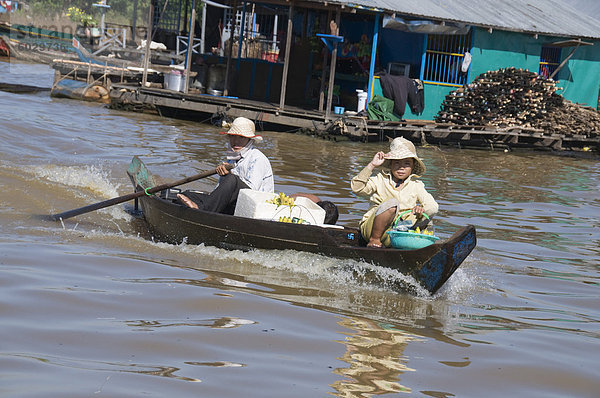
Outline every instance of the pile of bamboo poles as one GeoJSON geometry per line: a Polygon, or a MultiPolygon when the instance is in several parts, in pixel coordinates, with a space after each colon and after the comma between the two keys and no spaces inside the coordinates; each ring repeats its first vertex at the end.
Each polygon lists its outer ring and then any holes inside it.
{"type": "Polygon", "coordinates": [[[440,123],[449,123],[461,125],[509,127],[520,127],[540,129],[547,133],[571,136],[576,134],[594,137],[600,135],[600,113],[593,109],[572,103],[555,92],[562,88],[556,86],[556,82],[530,71],[516,68],[506,68],[481,74],[470,84],[448,94],[442,104],[441,109],[434,121],[440,123]]]}

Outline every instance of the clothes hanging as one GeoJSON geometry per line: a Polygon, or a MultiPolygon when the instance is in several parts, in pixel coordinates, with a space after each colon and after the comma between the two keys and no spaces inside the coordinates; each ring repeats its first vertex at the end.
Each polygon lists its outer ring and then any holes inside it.
{"type": "Polygon", "coordinates": [[[420,115],[424,109],[424,94],[423,85],[420,79],[416,81],[408,77],[399,75],[391,75],[386,73],[380,75],[380,79],[383,95],[387,98],[394,100],[394,113],[403,118],[407,102],[413,114],[420,115]]]}

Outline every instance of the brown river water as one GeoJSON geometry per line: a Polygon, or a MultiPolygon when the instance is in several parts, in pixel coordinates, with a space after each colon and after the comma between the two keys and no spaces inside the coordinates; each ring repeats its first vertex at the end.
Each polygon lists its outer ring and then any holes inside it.
{"type": "MultiPolygon", "coordinates": [[[[381,283],[361,281],[360,271],[371,265],[290,251],[228,251],[208,246],[174,245],[154,241],[142,219],[132,215],[132,204],[119,205],[59,222],[47,221],[37,216],[61,212],[132,192],[126,170],[133,155],[138,155],[161,181],[171,181],[211,169],[221,161],[226,145],[219,128],[210,125],[108,109],[103,105],[49,97],[48,93],[26,94],[0,93],[3,114],[0,133],[0,396],[5,397],[404,397],[597,397],[600,393],[600,167],[597,159],[551,155],[537,152],[508,152],[428,147],[417,148],[428,169],[422,180],[441,205],[435,232],[445,238],[465,223],[477,226],[478,246],[441,290],[432,297],[417,288],[414,294],[393,290],[394,283],[407,279],[401,273],[375,268],[381,283]]],[[[383,143],[332,142],[299,134],[265,131],[261,149],[272,161],[277,192],[311,192],[340,205],[340,223],[356,226],[368,203],[350,192],[349,181],[376,153],[388,147],[383,143]]],[[[54,72],[46,66],[0,63],[0,81],[50,87],[54,72]]],[[[192,188],[211,189],[216,179],[207,179],[188,184],[192,188]]]]}

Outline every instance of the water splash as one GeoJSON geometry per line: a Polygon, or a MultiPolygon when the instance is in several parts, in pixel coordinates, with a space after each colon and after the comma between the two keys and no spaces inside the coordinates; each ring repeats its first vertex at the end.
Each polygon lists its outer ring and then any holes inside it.
{"type": "Polygon", "coordinates": [[[70,187],[85,188],[95,193],[101,194],[104,197],[109,198],[119,196],[116,186],[109,180],[108,172],[95,166],[71,166],[45,165],[43,166],[31,166],[30,168],[35,176],[43,178],[51,182],[59,183],[70,187]]]}
{"type": "Polygon", "coordinates": [[[317,254],[288,250],[263,250],[257,249],[245,252],[237,250],[227,250],[211,246],[199,245],[190,245],[184,242],[178,245],[157,242],[153,245],[169,250],[189,254],[197,258],[211,257],[217,261],[232,264],[258,265],[268,270],[276,270],[285,271],[287,281],[278,281],[277,283],[291,283],[291,275],[313,282],[326,282],[332,288],[336,290],[341,289],[345,290],[366,289],[372,291],[390,291],[405,290],[422,297],[430,297],[429,292],[418,284],[415,279],[396,270],[384,267],[377,266],[361,261],[333,258],[317,254]]]}

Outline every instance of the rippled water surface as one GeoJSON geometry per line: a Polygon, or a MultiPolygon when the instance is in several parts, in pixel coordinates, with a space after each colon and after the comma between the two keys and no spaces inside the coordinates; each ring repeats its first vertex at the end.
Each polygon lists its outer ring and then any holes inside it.
{"type": "MultiPolygon", "coordinates": [[[[600,169],[597,159],[549,155],[537,152],[511,153],[428,147],[417,148],[428,169],[423,179],[440,204],[435,231],[444,238],[466,223],[477,226],[478,246],[436,296],[401,293],[386,284],[374,285],[358,279],[353,271],[366,264],[289,251],[227,251],[208,246],[172,245],[154,241],[142,220],[131,215],[132,204],[119,205],[54,224],[37,216],[61,212],[132,192],[125,171],[133,155],[138,155],[161,181],[171,181],[207,170],[220,162],[226,143],[212,125],[111,110],[102,105],[48,97],[48,93],[28,94],[0,93],[3,116],[0,131],[0,342],[0,396],[13,397],[166,397],[363,397],[380,396],[479,397],[486,396],[597,397],[600,387],[598,356],[600,349],[600,169]]],[[[349,181],[385,145],[327,141],[303,135],[265,131],[261,150],[272,160],[277,192],[311,192],[340,205],[340,223],[356,226],[368,203],[350,192],[349,181]]],[[[0,63],[0,81],[50,87],[54,71],[44,66],[0,63]]],[[[214,177],[189,184],[193,188],[212,189],[214,177]]],[[[406,279],[402,274],[378,270],[387,281],[406,279]]]]}

